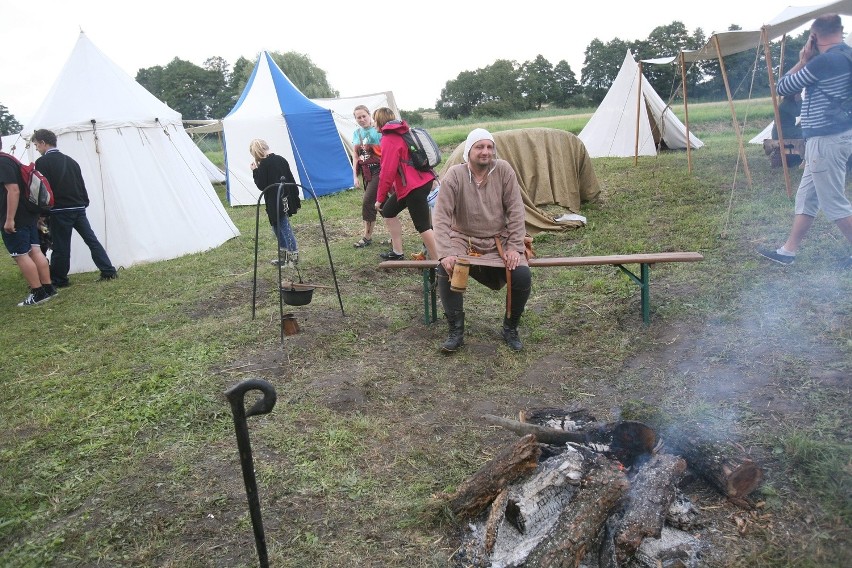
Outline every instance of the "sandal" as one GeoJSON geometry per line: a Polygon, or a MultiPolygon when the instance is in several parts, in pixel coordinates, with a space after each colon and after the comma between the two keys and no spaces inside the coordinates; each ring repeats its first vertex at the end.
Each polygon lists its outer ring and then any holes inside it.
{"type": "Polygon", "coordinates": [[[355,249],[356,248],[363,248],[371,245],[372,243],[372,239],[370,238],[362,237],[359,241],[354,244],[355,249]]]}

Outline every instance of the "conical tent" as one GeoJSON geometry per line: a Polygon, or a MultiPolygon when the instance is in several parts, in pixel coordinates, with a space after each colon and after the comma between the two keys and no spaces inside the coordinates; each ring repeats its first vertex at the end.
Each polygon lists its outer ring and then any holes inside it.
{"type": "MultiPolygon", "coordinates": [[[[153,96],[99,50],[81,33],[72,53],[47,96],[23,131],[28,137],[36,129],[47,128],[57,135],[59,150],[76,160],[80,165],[90,199],[87,216],[94,230],[116,267],[128,267],[135,264],[169,259],[214,248],[240,234],[228,215],[198,159],[196,146],[183,129],[180,115],[153,96]]],[[[75,232],[72,239],[71,274],[96,270],[87,247],[75,232]]]]}
{"type": "MultiPolygon", "coordinates": [[[[618,74],[600,105],[579,135],[591,157],[656,156],[657,142],[662,141],[668,149],[685,149],[687,141],[686,128],[641,74],[639,67],[628,50],[618,74]]],[[[700,148],[704,144],[691,133],[689,137],[693,148],[700,148]]]]}
{"type": "Polygon", "coordinates": [[[348,152],[340,137],[331,111],[312,102],[295,87],[276,64],[268,52],[262,52],[240,98],[233,109],[223,120],[228,202],[232,205],[256,205],[260,192],[254,183],[250,166],[252,158],[248,150],[251,140],[258,138],[266,140],[272,152],[287,158],[297,183],[309,188],[318,196],[334,193],[352,187],[352,168],[348,152]]]}

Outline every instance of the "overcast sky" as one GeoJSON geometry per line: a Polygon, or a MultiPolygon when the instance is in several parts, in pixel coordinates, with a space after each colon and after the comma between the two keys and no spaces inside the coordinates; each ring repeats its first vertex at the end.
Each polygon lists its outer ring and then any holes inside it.
{"type": "Polygon", "coordinates": [[[691,34],[698,26],[708,35],[736,24],[745,29],[757,29],[790,4],[815,4],[819,2],[780,0],[716,0],[712,2],[657,0],[643,4],[625,0],[580,2],[539,0],[535,2],[487,2],[431,0],[420,2],[386,2],[369,11],[369,3],[335,0],[309,0],[258,2],[225,2],[187,0],[119,2],[95,0],[42,0],[38,2],[3,1],[3,48],[0,52],[0,101],[23,125],[35,113],[70,54],[82,29],[90,41],[133,78],[139,69],[168,64],[175,56],[201,66],[208,57],[221,56],[232,66],[241,55],[254,61],[261,50],[304,53],[327,74],[329,84],[344,97],[392,90],[401,109],[432,108],[446,82],[464,71],[474,71],[502,58],[524,63],[541,54],[553,64],[565,59],[580,80],[585,48],[595,37],[606,43],[616,37],[626,41],[645,39],[654,28],[680,20],[691,34]]]}

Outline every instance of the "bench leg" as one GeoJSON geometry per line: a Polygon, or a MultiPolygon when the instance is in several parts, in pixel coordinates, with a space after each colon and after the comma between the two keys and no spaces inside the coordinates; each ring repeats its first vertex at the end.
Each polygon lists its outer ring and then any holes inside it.
{"type": "Polygon", "coordinates": [[[437,321],[437,272],[435,268],[431,268],[430,271],[431,300],[432,312],[431,322],[433,323],[437,321]]]}
{"type": "Polygon", "coordinates": [[[650,324],[650,285],[649,278],[650,272],[648,263],[640,263],[640,276],[638,277],[633,273],[622,265],[616,265],[622,272],[626,274],[640,287],[641,303],[641,307],[643,322],[646,326],[650,324]]]}
{"type": "Polygon", "coordinates": [[[437,280],[435,268],[425,268],[423,271],[423,294],[424,316],[424,323],[428,325],[437,321],[437,280]],[[430,303],[431,305],[431,317],[430,314],[430,303]]]}

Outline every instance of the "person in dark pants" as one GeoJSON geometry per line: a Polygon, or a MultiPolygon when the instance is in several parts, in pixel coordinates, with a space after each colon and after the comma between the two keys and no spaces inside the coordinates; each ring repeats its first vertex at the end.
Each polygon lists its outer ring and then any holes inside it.
{"type": "Polygon", "coordinates": [[[97,238],[86,216],[86,208],[89,204],[89,199],[79,164],[74,160],[57,149],[57,137],[51,130],[40,129],[35,131],[31,139],[41,156],[35,163],[38,170],[44,174],[53,189],[55,203],[50,213],[49,228],[52,241],[52,253],[50,261],[50,272],[52,283],[58,287],[65,287],[69,285],[68,273],[70,269],[70,260],[72,231],[76,230],[90,250],[93,262],[100,271],[99,281],[117,279],[117,272],[106,251],[97,238]]]}
{"type": "Polygon", "coordinates": [[[493,291],[508,286],[507,307],[503,320],[502,337],[510,349],[520,352],[522,345],[518,331],[519,322],[531,292],[532,278],[525,252],[525,211],[521,189],[514,171],[509,163],[497,157],[493,136],[486,129],[476,128],[466,138],[462,163],[451,167],[442,174],[441,187],[433,212],[434,233],[438,251],[437,287],[449,326],[448,338],[441,346],[441,352],[453,353],[463,345],[465,316],[463,292],[454,290],[450,283],[460,256],[478,257],[483,261],[493,261],[491,265],[475,265],[469,267],[469,276],[493,291]]]}

